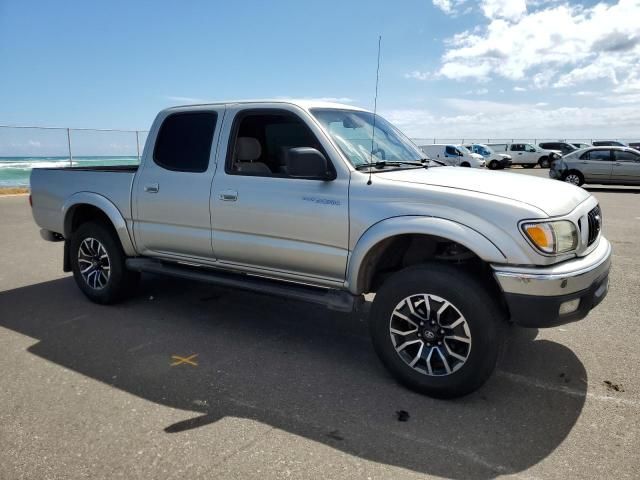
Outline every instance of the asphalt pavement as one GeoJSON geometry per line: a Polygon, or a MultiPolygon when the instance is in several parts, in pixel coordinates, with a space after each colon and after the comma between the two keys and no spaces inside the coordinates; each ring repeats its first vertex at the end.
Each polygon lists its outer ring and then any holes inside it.
{"type": "MultiPolygon", "coordinates": [[[[344,314],[301,303],[178,280],[145,276],[135,298],[116,306],[97,306],[84,298],[69,275],[62,272],[62,245],[41,241],[24,195],[0,199],[0,479],[38,478],[157,479],[408,478],[490,479],[499,476],[521,478],[638,478],[640,470],[640,272],[640,188],[587,187],[602,203],[605,234],[615,247],[609,296],[583,321],[547,330],[511,328],[497,373],[477,392],[456,401],[440,401],[416,394],[396,384],[380,364],[369,341],[365,314],[344,314]]],[[[535,169],[521,174],[546,176],[546,171],[535,169]]]]}

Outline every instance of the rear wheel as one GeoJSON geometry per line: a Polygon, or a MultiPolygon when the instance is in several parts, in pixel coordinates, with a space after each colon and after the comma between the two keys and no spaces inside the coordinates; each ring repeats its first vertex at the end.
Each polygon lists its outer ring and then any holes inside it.
{"type": "Polygon", "coordinates": [[[540,158],[538,164],[539,164],[541,168],[549,168],[550,164],[550,161],[548,157],[546,156],[540,158]]]}
{"type": "Polygon", "coordinates": [[[564,176],[563,180],[568,183],[578,186],[580,186],[584,184],[584,177],[579,171],[573,170],[569,170],[564,176]]]}
{"type": "Polygon", "coordinates": [[[70,246],[71,264],[74,278],[78,286],[89,299],[96,303],[105,304],[115,303],[125,298],[125,296],[133,291],[139,279],[140,273],[126,270],[125,263],[126,258],[115,232],[100,223],[91,222],[81,225],[71,237],[70,246]]]}
{"type": "Polygon", "coordinates": [[[408,268],[395,274],[386,281],[377,293],[373,305],[370,327],[374,346],[383,363],[396,379],[413,390],[438,398],[450,398],[462,396],[476,390],[486,381],[493,371],[501,344],[502,314],[484,287],[473,277],[452,266],[434,263],[408,268]]]}

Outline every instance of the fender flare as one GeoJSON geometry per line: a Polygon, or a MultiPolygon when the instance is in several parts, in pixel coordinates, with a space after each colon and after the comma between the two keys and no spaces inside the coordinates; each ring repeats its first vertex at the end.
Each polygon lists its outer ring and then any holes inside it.
{"type": "Polygon", "coordinates": [[[350,255],[347,267],[346,285],[352,294],[363,294],[365,280],[363,275],[365,270],[364,262],[371,249],[381,242],[394,236],[406,234],[420,234],[441,237],[459,243],[488,263],[504,263],[507,257],[498,247],[485,236],[468,226],[446,219],[434,217],[412,216],[404,216],[390,218],[376,223],[362,234],[350,255]]]}
{"type": "Polygon", "coordinates": [[[73,213],[76,208],[81,205],[90,205],[99,209],[109,218],[118,236],[124,251],[127,256],[133,256],[137,255],[134,245],[129,233],[125,219],[120,211],[110,200],[103,196],[92,192],[78,192],[68,198],[62,206],[62,213],[64,220],[64,237],[69,239],[71,232],[73,213]]]}

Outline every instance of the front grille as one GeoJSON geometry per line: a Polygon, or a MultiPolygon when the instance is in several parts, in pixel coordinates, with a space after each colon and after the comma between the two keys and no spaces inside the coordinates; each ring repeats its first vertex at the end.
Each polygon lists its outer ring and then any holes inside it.
{"type": "Polygon", "coordinates": [[[587,216],[588,222],[588,246],[592,245],[598,237],[601,229],[601,210],[599,205],[589,211],[587,216]]]}

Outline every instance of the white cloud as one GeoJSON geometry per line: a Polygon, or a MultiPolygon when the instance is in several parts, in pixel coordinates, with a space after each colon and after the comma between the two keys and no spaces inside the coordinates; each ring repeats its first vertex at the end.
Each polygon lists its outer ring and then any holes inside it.
{"type": "Polygon", "coordinates": [[[451,13],[452,9],[451,1],[449,0],[433,0],[433,5],[440,9],[444,12],[447,13],[451,13]]]}
{"type": "Polygon", "coordinates": [[[526,13],[527,7],[525,0],[483,0],[479,3],[484,14],[488,18],[501,18],[517,20],[524,14],[526,13]]]}
{"type": "Polygon", "coordinates": [[[469,90],[465,92],[465,94],[470,95],[479,95],[477,96],[487,95],[489,92],[490,91],[486,88],[482,88],[474,90],[469,90]]]}
{"type": "Polygon", "coordinates": [[[513,91],[518,92],[525,92],[527,89],[523,87],[518,86],[514,86],[516,87],[513,87],[513,91]]]}
{"type": "Polygon", "coordinates": [[[404,73],[404,78],[411,79],[422,80],[420,81],[428,80],[433,78],[433,74],[416,70],[413,71],[408,73],[404,73]]]}
{"type": "Polygon", "coordinates": [[[173,102],[179,102],[189,104],[195,104],[210,103],[213,101],[205,99],[195,97],[181,96],[166,96],[165,98],[173,102]]]}
{"type": "Polygon", "coordinates": [[[444,43],[446,48],[438,75],[455,80],[476,78],[485,81],[499,76],[514,81],[530,81],[530,88],[546,88],[551,85],[557,88],[571,87],[595,80],[611,82],[621,94],[640,90],[640,30],[638,26],[640,15],[640,0],[620,0],[613,4],[600,3],[588,8],[581,5],[539,3],[531,11],[527,11],[525,1],[481,0],[480,7],[489,21],[484,28],[459,32],[444,43]]]}
{"type": "Polygon", "coordinates": [[[440,116],[428,110],[414,109],[399,109],[382,112],[383,116],[397,125],[409,136],[415,138],[587,138],[595,137],[636,138],[640,129],[640,109],[635,105],[623,104],[600,108],[592,107],[569,107],[549,108],[545,105],[492,102],[484,100],[458,99],[446,99],[449,115],[440,116]]]}

